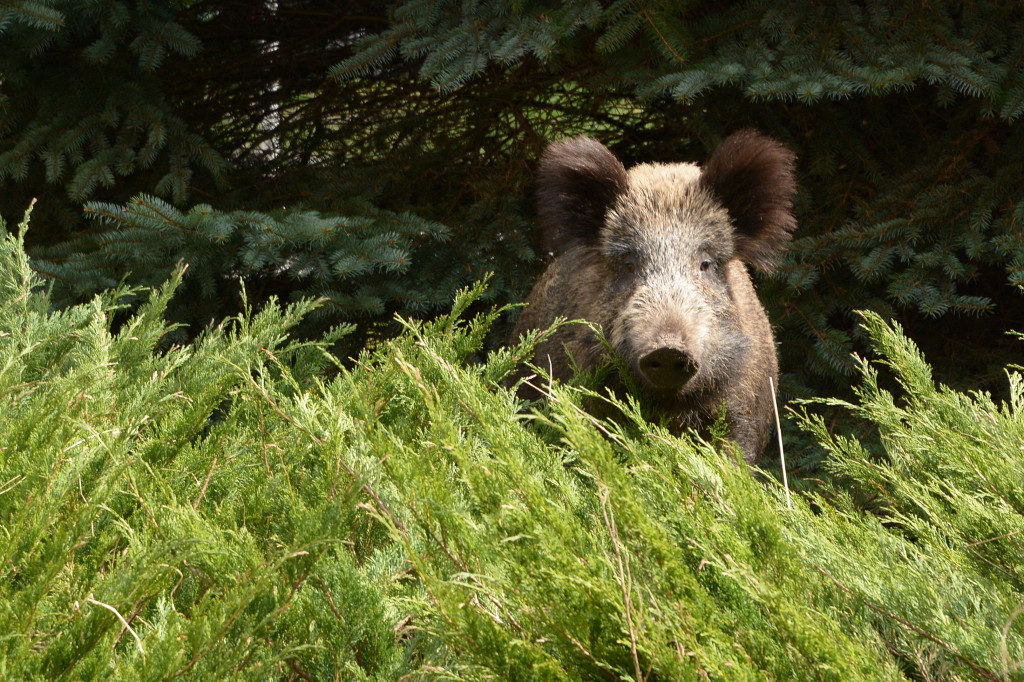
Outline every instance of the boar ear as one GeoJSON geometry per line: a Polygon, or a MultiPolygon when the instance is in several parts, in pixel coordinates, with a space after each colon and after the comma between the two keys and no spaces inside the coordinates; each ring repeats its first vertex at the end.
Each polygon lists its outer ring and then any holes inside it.
{"type": "Polygon", "coordinates": [[[747,130],[735,133],[721,143],[704,167],[700,181],[726,208],[732,219],[736,233],[736,257],[762,270],[771,270],[776,258],[796,227],[796,221],[793,215],[793,199],[796,192],[795,167],[795,155],[779,142],[753,131],[747,130]]]}
{"type": "Polygon", "coordinates": [[[541,159],[538,174],[538,209],[544,240],[545,249],[558,255],[577,243],[586,243],[596,240],[607,211],[619,193],[625,189],[627,181],[626,169],[614,154],[603,145],[590,137],[580,136],[550,144],[541,159]]]}

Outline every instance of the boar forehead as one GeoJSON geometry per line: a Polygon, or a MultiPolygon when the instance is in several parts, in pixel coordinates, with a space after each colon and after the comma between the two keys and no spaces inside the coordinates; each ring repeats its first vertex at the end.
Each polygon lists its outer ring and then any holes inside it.
{"type": "Polygon", "coordinates": [[[678,258],[690,253],[704,251],[721,260],[731,259],[734,249],[734,235],[727,211],[699,182],[700,168],[693,164],[642,164],[629,170],[627,187],[610,210],[601,236],[604,250],[611,255],[630,253],[647,260],[662,255],[678,258]]]}

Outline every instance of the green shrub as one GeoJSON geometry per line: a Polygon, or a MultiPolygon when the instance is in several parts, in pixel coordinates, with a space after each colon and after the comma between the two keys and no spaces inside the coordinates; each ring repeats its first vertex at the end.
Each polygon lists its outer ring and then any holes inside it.
{"type": "Polygon", "coordinates": [[[1009,405],[933,386],[927,365],[909,341],[875,315],[865,315],[865,328],[901,386],[898,398],[880,388],[875,368],[862,361],[859,401],[840,405],[877,426],[885,451],[870,453],[857,441],[830,434],[821,419],[805,411],[800,421],[826,451],[834,482],[787,502],[781,484],[708,443],[671,437],[625,404],[620,424],[596,421],[580,408],[585,390],[556,384],[547,403],[525,412],[502,383],[532,341],[479,358],[486,331],[501,311],[462,319],[484,287],[461,293],[451,314],[428,323],[403,321],[405,332],[343,368],[320,345],[290,341],[288,332],[315,304],[269,305],[212,327],[190,346],[168,346],[163,311],[179,279],[150,292],[148,302],[112,333],[123,289],[56,313],[27,264],[20,238],[7,236],[0,245],[0,400],[0,677],[100,679],[808,679],[1020,679],[1024,653],[1020,537],[1023,522],[1021,376],[1012,371],[1009,405]],[[873,494],[871,512],[851,500],[873,494]]]}

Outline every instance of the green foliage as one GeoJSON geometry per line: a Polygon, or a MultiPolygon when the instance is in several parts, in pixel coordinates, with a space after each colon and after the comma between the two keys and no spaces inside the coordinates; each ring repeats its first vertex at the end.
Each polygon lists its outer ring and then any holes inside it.
{"type": "Polygon", "coordinates": [[[336,484],[330,495],[314,496],[303,482],[310,476],[322,484],[333,475],[318,465],[304,474],[285,469],[274,434],[259,427],[262,411],[273,412],[266,384],[291,392],[325,365],[316,349],[283,343],[289,330],[312,305],[276,308],[213,329],[191,346],[155,352],[169,330],[162,313],[181,276],[155,292],[116,335],[108,331],[123,291],[53,314],[15,239],[8,237],[2,243],[0,377],[5,404],[2,453],[2,605],[4,678],[105,677],[132,670],[154,679],[189,673],[198,679],[221,679],[289,662],[299,651],[321,650],[329,643],[342,668],[362,656],[367,670],[381,672],[397,664],[395,647],[380,650],[390,634],[382,622],[378,567],[358,571],[337,529],[354,513],[353,481],[336,484]],[[317,630],[308,613],[329,614],[328,606],[346,608],[347,628],[317,630]],[[302,592],[313,567],[325,556],[335,557],[302,592]],[[299,644],[283,634],[296,627],[307,633],[299,644]]]}
{"type": "Polygon", "coordinates": [[[96,195],[102,189],[121,185],[128,176],[144,175],[156,190],[180,202],[189,197],[194,169],[200,168],[222,180],[227,167],[224,156],[196,134],[162,97],[157,71],[168,56],[194,57],[201,48],[200,41],[176,20],[174,3],[72,2],[65,0],[38,0],[8,3],[0,11],[0,31],[4,31],[5,48],[0,59],[4,106],[0,108],[0,126],[5,142],[0,151],[0,181],[27,182],[62,186],[70,199],[77,203],[96,195]]]}
{"type": "MultiPolygon", "coordinates": [[[[208,205],[195,205],[186,214],[158,198],[141,195],[124,207],[96,202],[86,204],[86,215],[110,228],[49,250],[46,274],[66,284],[60,290],[73,297],[116,286],[127,272],[148,273],[133,280],[149,286],[158,286],[178,263],[188,263],[184,295],[172,317],[204,324],[215,318],[222,309],[226,275],[249,282],[260,301],[277,291],[292,297],[323,298],[313,317],[334,320],[381,312],[396,305],[416,311],[431,310],[442,302],[428,299],[427,287],[406,289],[395,284],[395,275],[407,275],[413,249],[442,242],[447,235],[446,227],[408,214],[399,215],[367,206],[356,206],[356,217],[324,216],[312,211],[277,211],[274,215],[250,211],[219,211],[208,205]]],[[[417,282],[414,272],[408,278],[417,282]]]]}
{"type": "MultiPolygon", "coordinates": [[[[899,384],[901,400],[880,386],[880,373],[866,361],[859,361],[858,403],[835,402],[878,427],[885,452],[872,455],[857,439],[830,435],[822,419],[804,415],[802,422],[827,449],[830,474],[855,482],[857,489],[875,496],[877,537],[865,543],[864,520],[840,497],[837,504],[821,503],[814,525],[827,525],[840,518],[849,528],[850,544],[858,548],[858,562],[819,558],[819,569],[878,616],[883,636],[901,657],[918,661],[925,679],[961,665],[976,679],[1017,679],[1020,674],[1022,568],[1019,535],[1024,528],[1024,498],[1019,473],[1024,450],[1024,376],[1008,371],[1010,401],[996,404],[987,393],[964,394],[933,383],[931,369],[897,324],[890,326],[876,313],[864,313],[864,327],[876,350],[899,384]]],[[[819,556],[818,540],[808,533],[805,537],[808,556],[819,556]]]]}
{"type": "Polygon", "coordinates": [[[51,31],[59,30],[64,23],[64,15],[53,3],[41,2],[34,0],[14,0],[6,3],[0,11],[0,31],[6,31],[12,24],[19,23],[32,28],[51,31]]]}
{"type": "MultiPolygon", "coordinates": [[[[1019,126],[1012,125],[1024,109],[1024,82],[1019,35],[1024,19],[1019,5],[999,3],[942,3],[925,7],[853,3],[686,3],[665,11],[662,3],[473,3],[407,1],[395,8],[390,26],[363,39],[358,53],[334,68],[339,78],[380,73],[388,64],[411,63],[438,88],[449,90],[500,71],[509,75],[539,68],[590,93],[618,93],[633,100],[640,119],[603,120],[597,113],[581,126],[568,115],[560,135],[591,130],[631,160],[700,159],[731,130],[750,125],[780,137],[797,150],[801,173],[800,226],[791,256],[776,280],[761,283],[779,328],[789,393],[806,394],[845,383],[856,371],[845,358],[864,341],[851,310],[865,308],[905,318],[945,358],[939,371],[962,384],[999,388],[1002,366],[1016,351],[999,333],[1024,324],[1018,290],[1022,258],[1020,174],[1024,164],[1019,126]],[[675,119],[659,118],[662,111],[673,111],[675,119]],[[657,121],[653,131],[641,121],[657,121]]],[[[530,120],[547,137],[545,119],[530,120]]]]}
{"type": "Polygon", "coordinates": [[[597,421],[581,410],[581,389],[555,385],[549,402],[526,415],[501,382],[531,350],[531,339],[472,363],[501,309],[467,318],[484,286],[460,293],[452,313],[430,322],[403,321],[405,331],[344,369],[318,344],[288,341],[290,331],[315,304],[271,305],[213,326],[191,345],[166,347],[165,309],[182,282],[179,272],[112,333],[124,288],[55,313],[16,236],[0,240],[0,603],[0,671],[5,678],[150,679],[635,679],[1019,679],[1024,653],[1018,535],[1021,531],[1024,379],[1011,371],[1012,400],[1005,404],[935,386],[919,351],[898,331],[869,314],[865,330],[900,384],[899,398],[881,388],[877,370],[863,362],[857,402],[842,405],[879,426],[885,451],[870,455],[856,439],[831,435],[817,416],[803,422],[828,451],[833,473],[876,498],[874,514],[858,509],[838,486],[787,501],[778,483],[709,444],[670,436],[624,404],[621,423],[597,421]]]}
{"type": "MultiPolygon", "coordinates": [[[[799,229],[788,259],[776,275],[760,277],[759,290],[779,333],[785,395],[846,394],[857,367],[847,357],[868,345],[852,311],[866,308],[901,320],[927,350],[940,377],[956,385],[1003,391],[1002,368],[1017,350],[1002,332],[1024,326],[1018,286],[1024,279],[1021,113],[1024,109],[1023,8],[1014,2],[934,3],[924,6],[849,2],[712,3],[477,1],[332,2],[281,0],[271,3],[18,0],[0,8],[0,213],[12,215],[39,197],[29,245],[38,272],[54,274],[57,300],[83,299],[118,281],[155,286],[179,260],[191,264],[184,282],[202,310],[170,310],[194,335],[210,320],[238,314],[235,282],[242,275],[257,308],[271,296],[326,295],[334,302],[316,312],[319,328],[354,320],[374,339],[395,314],[441,313],[458,289],[493,272],[488,302],[521,301],[542,266],[533,203],[536,161],[549,141],[581,132],[598,136],[627,162],[701,160],[731,131],[755,127],[793,146],[800,160],[799,229]],[[360,254],[360,265],[336,270],[309,261],[318,248],[299,234],[322,222],[350,228],[330,230],[339,259],[360,254]],[[236,238],[222,242],[197,235],[177,237],[176,217],[204,212],[236,238]],[[283,236],[272,245],[243,239],[251,213],[283,236]],[[147,196],[174,207],[144,221],[128,217],[147,196]],[[372,243],[388,244],[397,233],[403,268],[381,268],[388,260],[372,243]]],[[[505,339],[509,322],[498,322],[491,344],[505,339]]]]}

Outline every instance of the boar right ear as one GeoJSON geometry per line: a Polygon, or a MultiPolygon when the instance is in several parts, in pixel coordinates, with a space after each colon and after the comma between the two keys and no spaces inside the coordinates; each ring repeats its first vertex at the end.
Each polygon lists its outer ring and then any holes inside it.
{"type": "Polygon", "coordinates": [[[580,136],[550,144],[541,159],[538,174],[538,208],[545,249],[557,255],[562,253],[575,244],[592,242],[597,239],[608,209],[627,184],[627,173],[621,162],[603,145],[590,137],[580,136]]]}

